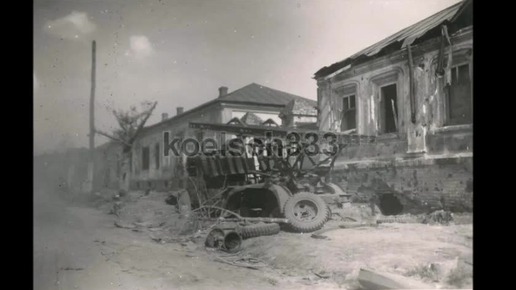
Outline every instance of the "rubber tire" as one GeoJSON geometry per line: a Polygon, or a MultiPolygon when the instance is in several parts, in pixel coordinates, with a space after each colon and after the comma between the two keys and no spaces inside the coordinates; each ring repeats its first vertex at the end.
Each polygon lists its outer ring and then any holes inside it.
{"type": "Polygon", "coordinates": [[[327,221],[331,220],[332,218],[333,213],[332,213],[331,209],[327,204],[328,214],[326,220],[327,221]]]}
{"type": "Polygon", "coordinates": [[[308,192],[300,192],[290,197],[286,202],[284,208],[284,212],[285,218],[289,219],[289,228],[296,232],[306,233],[315,231],[321,229],[328,220],[329,216],[329,212],[328,207],[325,201],[320,197],[312,193],[308,192]],[[313,202],[317,208],[317,215],[313,220],[309,222],[302,221],[298,221],[294,213],[294,207],[299,201],[307,200],[313,202]]]}
{"type": "Polygon", "coordinates": [[[280,228],[279,224],[275,223],[259,223],[257,224],[245,226],[240,226],[237,230],[237,232],[241,235],[242,239],[246,239],[254,237],[279,234],[278,233],[280,232],[280,228]]]}

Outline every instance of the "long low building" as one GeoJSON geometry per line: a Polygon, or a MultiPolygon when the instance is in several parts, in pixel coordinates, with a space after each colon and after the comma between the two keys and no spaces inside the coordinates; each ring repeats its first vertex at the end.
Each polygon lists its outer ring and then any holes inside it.
{"type": "MultiPolygon", "coordinates": [[[[177,114],[169,119],[168,114],[163,113],[161,122],[144,127],[132,146],[130,160],[124,159],[121,144],[111,141],[96,147],[95,152],[94,180],[93,189],[97,191],[103,189],[117,190],[121,189],[140,190],[167,190],[184,186],[184,169],[181,165],[183,158],[164,154],[164,132],[170,133],[171,138],[178,137],[182,138],[193,137],[199,140],[209,137],[216,137],[217,132],[212,131],[189,129],[190,122],[205,122],[215,124],[237,123],[246,126],[279,126],[291,128],[307,128],[316,129],[317,119],[316,101],[253,83],[229,93],[227,87],[220,87],[217,98],[186,111],[181,107],[176,108],[177,114]]],[[[88,191],[87,164],[89,157],[89,150],[83,149],[71,149],[64,153],[35,157],[35,168],[53,168],[48,177],[54,179],[50,182],[57,188],[66,188],[72,193],[88,191]]],[[[228,134],[227,139],[234,137],[228,134]]]]}
{"type": "Polygon", "coordinates": [[[179,138],[194,137],[200,140],[207,137],[216,137],[214,132],[203,132],[189,128],[189,122],[202,122],[224,124],[235,120],[239,123],[253,125],[283,126],[294,127],[298,124],[306,127],[306,123],[315,125],[317,120],[316,102],[312,100],[257,84],[253,83],[229,93],[227,87],[220,87],[217,98],[184,112],[180,107],[176,115],[169,118],[164,114],[162,121],[145,128],[133,145],[130,184],[131,189],[145,189],[163,190],[184,185],[174,183],[183,181],[180,177],[185,173],[181,171],[180,163],[182,159],[171,154],[164,156],[164,132],[168,132],[170,136],[179,138]]]}

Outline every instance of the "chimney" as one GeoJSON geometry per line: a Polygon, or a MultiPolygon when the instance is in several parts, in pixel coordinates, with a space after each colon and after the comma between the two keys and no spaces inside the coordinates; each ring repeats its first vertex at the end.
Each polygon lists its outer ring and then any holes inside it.
{"type": "Polygon", "coordinates": [[[219,88],[219,97],[221,97],[227,95],[228,91],[228,88],[224,86],[220,87],[219,88]]]}
{"type": "Polygon", "coordinates": [[[163,121],[167,119],[168,119],[168,114],[166,113],[162,113],[162,121],[163,121]]]}
{"type": "Polygon", "coordinates": [[[184,109],[183,107],[178,107],[176,108],[177,112],[177,115],[179,115],[183,113],[184,109]]]}

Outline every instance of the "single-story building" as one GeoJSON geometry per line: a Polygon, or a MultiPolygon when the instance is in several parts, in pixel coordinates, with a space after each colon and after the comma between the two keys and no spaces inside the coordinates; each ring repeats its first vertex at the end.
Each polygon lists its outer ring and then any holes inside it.
{"type": "Polygon", "coordinates": [[[375,198],[385,205],[385,210],[398,213],[403,211],[448,208],[458,210],[471,210],[473,189],[473,39],[472,0],[464,0],[404,29],[338,62],[317,71],[314,77],[318,87],[318,126],[320,130],[354,133],[377,136],[376,143],[349,147],[342,151],[342,155],[336,164],[334,178],[347,192],[354,192],[367,198],[375,198]]]}
{"type": "MultiPolygon", "coordinates": [[[[164,117],[161,122],[146,127],[134,143],[132,150],[131,189],[146,189],[163,190],[171,187],[182,186],[182,184],[172,184],[176,181],[180,183],[183,175],[181,159],[171,154],[165,157],[164,150],[164,132],[168,132],[170,136],[179,138],[194,137],[200,140],[207,137],[218,138],[217,133],[212,131],[202,131],[189,128],[189,122],[200,122],[224,124],[236,120],[240,123],[252,125],[295,126],[298,122],[307,122],[311,120],[313,125],[317,122],[316,102],[312,100],[257,84],[253,83],[229,93],[227,87],[220,87],[218,96],[214,99],[185,112],[180,108],[175,116],[168,118],[164,117]],[[304,111],[299,109],[305,107],[304,111]]],[[[225,136],[229,139],[233,136],[225,136]]]]}

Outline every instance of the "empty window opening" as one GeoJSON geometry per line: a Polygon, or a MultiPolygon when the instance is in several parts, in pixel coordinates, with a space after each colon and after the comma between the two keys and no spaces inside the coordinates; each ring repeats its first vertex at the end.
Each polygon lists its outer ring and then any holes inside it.
{"type": "Polygon", "coordinates": [[[398,123],[397,100],[397,88],[396,84],[388,85],[381,88],[381,121],[381,133],[390,133],[397,132],[398,123]]]}
{"type": "Polygon", "coordinates": [[[472,87],[470,67],[469,64],[457,65],[451,69],[451,83],[448,87],[448,103],[448,124],[451,125],[468,124],[472,123],[472,87]]]}
{"type": "Polygon", "coordinates": [[[160,148],[159,143],[156,143],[155,148],[155,168],[158,169],[160,168],[160,148]]]}
{"type": "Polygon", "coordinates": [[[356,99],[355,95],[351,95],[343,97],[342,117],[341,126],[341,131],[345,131],[353,129],[357,128],[356,127],[356,99]]]}
{"type": "Polygon", "coordinates": [[[403,209],[403,207],[399,199],[392,194],[388,193],[390,194],[384,194],[380,196],[379,203],[379,207],[383,215],[397,215],[402,213],[403,209]]]}
{"type": "Polygon", "coordinates": [[[147,170],[149,169],[150,153],[149,147],[143,147],[142,150],[142,170],[147,170]]]}

